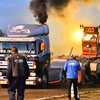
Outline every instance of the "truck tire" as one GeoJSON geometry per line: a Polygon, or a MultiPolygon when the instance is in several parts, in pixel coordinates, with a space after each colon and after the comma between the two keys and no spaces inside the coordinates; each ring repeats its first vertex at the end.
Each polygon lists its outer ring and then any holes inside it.
{"type": "Polygon", "coordinates": [[[91,75],[91,80],[90,81],[94,83],[96,83],[96,76],[95,75],[91,75]]]}
{"type": "Polygon", "coordinates": [[[3,88],[7,88],[8,86],[9,85],[1,84],[2,89],[3,88]]]}
{"type": "Polygon", "coordinates": [[[42,81],[41,84],[41,88],[47,88],[48,84],[48,73],[45,69],[42,74],[41,81],[42,81]]]}
{"type": "Polygon", "coordinates": [[[98,74],[96,76],[95,83],[98,83],[99,79],[98,74]]]}

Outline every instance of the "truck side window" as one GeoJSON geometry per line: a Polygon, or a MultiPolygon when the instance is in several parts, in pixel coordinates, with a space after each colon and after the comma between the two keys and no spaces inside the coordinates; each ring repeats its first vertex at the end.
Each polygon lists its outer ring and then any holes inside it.
{"type": "Polygon", "coordinates": [[[41,48],[41,44],[43,41],[42,40],[38,40],[38,53],[39,55],[42,51],[41,48]]]}

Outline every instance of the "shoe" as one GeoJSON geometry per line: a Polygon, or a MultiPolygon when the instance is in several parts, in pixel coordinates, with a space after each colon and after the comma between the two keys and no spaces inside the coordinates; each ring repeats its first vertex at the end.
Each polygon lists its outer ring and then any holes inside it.
{"type": "Polygon", "coordinates": [[[78,97],[76,100],[80,100],[78,97]]]}

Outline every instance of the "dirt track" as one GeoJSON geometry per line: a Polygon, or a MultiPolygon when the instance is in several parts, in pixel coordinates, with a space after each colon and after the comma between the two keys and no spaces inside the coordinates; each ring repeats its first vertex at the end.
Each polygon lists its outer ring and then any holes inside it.
{"type": "MultiPolygon", "coordinates": [[[[96,92],[92,93],[82,94],[80,96],[80,100],[100,100],[100,92],[96,92]]],[[[52,100],[68,100],[66,96],[65,98],[61,98],[51,99],[52,100]]],[[[73,97],[72,100],[75,100],[73,97]]]]}
{"type": "MultiPolygon", "coordinates": [[[[61,86],[61,84],[53,84],[48,86],[50,87],[47,89],[38,89],[37,87],[33,86],[26,86],[25,95],[25,99],[23,100],[33,100],[41,98],[55,96],[63,94],[67,94],[67,86],[61,86]]],[[[97,85],[93,85],[82,87],[84,86],[79,87],[79,92],[90,91],[95,91],[100,90],[100,84],[95,84],[97,85]]],[[[5,88],[0,87],[0,100],[8,100],[7,93],[7,87],[5,88]]],[[[83,99],[80,100],[86,100],[90,97],[87,96],[87,98],[83,99]]],[[[82,99],[84,97],[83,95],[82,99]]],[[[60,100],[59,98],[58,100],[60,100]]],[[[95,98],[94,100],[96,100],[95,98]]],[[[98,98],[97,100],[99,100],[98,98]]]]}

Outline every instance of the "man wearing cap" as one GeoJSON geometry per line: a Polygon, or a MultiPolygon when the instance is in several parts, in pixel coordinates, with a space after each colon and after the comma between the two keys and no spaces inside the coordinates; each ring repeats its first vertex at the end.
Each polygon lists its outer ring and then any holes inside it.
{"type": "Polygon", "coordinates": [[[71,86],[73,82],[74,90],[74,96],[75,100],[79,100],[78,96],[77,98],[78,90],[77,91],[78,83],[78,71],[81,70],[81,66],[80,65],[75,59],[76,59],[76,55],[72,55],[72,57],[71,55],[72,59],[66,62],[64,66],[64,71],[66,72],[67,70],[67,80],[68,94],[68,99],[71,100],[71,86]]]}
{"type": "Polygon", "coordinates": [[[25,84],[25,82],[29,75],[29,67],[26,61],[25,57],[19,54],[18,53],[17,47],[16,46],[12,46],[11,50],[12,54],[9,58],[9,62],[6,75],[7,80],[9,84],[8,89],[8,96],[9,100],[15,100],[15,96],[16,90],[17,88],[17,100],[23,100],[24,98],[25,84]]]}

